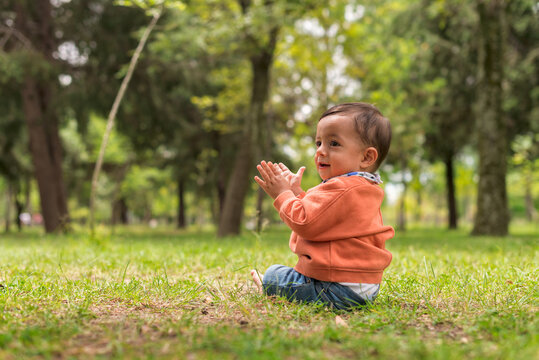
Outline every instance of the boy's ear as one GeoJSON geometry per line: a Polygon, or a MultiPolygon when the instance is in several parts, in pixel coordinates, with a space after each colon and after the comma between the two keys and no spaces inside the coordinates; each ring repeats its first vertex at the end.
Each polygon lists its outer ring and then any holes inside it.
{"type": "Polygon", "coordinates": [[[360,166],[362,170],[367,170],[373,166],[375,164],[378,157],[378,153],[376,149],[373,147],[369,147],[362,151],[361,158],[360,166]]]}

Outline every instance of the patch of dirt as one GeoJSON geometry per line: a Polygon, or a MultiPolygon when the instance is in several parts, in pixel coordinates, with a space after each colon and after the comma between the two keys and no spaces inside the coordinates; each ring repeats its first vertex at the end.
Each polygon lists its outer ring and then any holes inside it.
{"type": "Polygon", "coordinates": [[[421,331],[422,337],[426,339],[430,339],[438,337],[442,335],[454,340],[459,340],[467,343],[465,333],[462,327],[459,326],[450,321],[445,321],[437,322],[433,321],[430,315],[426,314],[421,314],[423,315],[418,316],[415,321],[411,322],[409,325],[421,331]]]}
{"type": "Polygon", "coordinates": [[[88,308],[94,316],[83,324],[83,331],[67,341],[62,357],[71,357],[105,355],[111,354],[115,350],[113,342],[120,341],[137,346],[169,338],[176,338],[182,334],[177,329],[173,329],[170,325],[180,319],[182,315],[182,309],[168,303],[161,302],[137,304],[133,304],[119,300],[113,300],[109,302],[93,305],[88,308]]]}
{"type": "MultiPolygon", "coordinates": [[[[253,301],[253,289],[247,288],[229,290],[213,288],[202,294],[207,297],[194,300],[188,303],[168,302],[158,299],[142,303],[133,303],[119,298],[92,305],[88,309],[92,316],[84,320],[81,332],[72,338],[66,340],[65,349],[60,357],[87,357],[111,355],[117,351],[118,343],[128,344],[136,348],[153,346],[162,354],[168,354],[175,345],[184,344],[189,347],[198,335],[204,336],[204,328],[230,326],[248,331],[267,328],[274,318],[290,337],[301,336],[306,332],[323,332],[326,325],[325,319],[318,319],[316,315],[303,319],[294,318],[286,310],[280,315],[278,303],[285,301],[280,299],[253,301]]],[[[444,337],[464,343],[468,341],[464,330],[450,320],[436,321],[432,307],[440,307],[441,312],[448,313],[448,304],[401,304],[404,309],[414,313],[415,317],[404,326],[417,329],[423,339],[428,340],[444,337]]],[[[349,324],[354,313],[341,315],[344,322],[349,324]]],[[[347,327],[340,327],[348,332],[347,327]]]]}
{"type": "Polygon", "coordinates": [[[207,298],[200,303],[192,303],[190,309],[198,312],[194,318],[198,324],[213,325],[238,325],[242,327],[253,326],[264,320],[267,313],[266,307],[261,303],[251,304],[247,307],[238,302],[232,303],[214,302],[211,298],[207,298]]]}
{"type": "Polygon", "coordinates": [[[164,343],[161,353],[168,353],[167,339],[185,342],[189,343],[191,337],[196,335],[196,327],[189,326],[189,329],[182,330],[181,321],[193,322],[198,325],[221,326],[229,325],[245,329],[249,328],[262,327],[267,313],[266,305],[262,303],[244,305],[241,301],[224,301],[219,298],[216,302],[212,297],[186,303],[175,303],[156,300],[151,302],[134,304],[120,299],[116,299],[101,303],[91,305],[88,310],[92,313],[91,319],[85,321],[81,332],[67,341],[62,357],[70,357],[109,355],[115,352],[114,341],[120,341],[135,346],[140,346],[155,343],[164,343]]]}
{"type": "Polygon", "coordinates": [[[405,303],[400,306],[405,310],[415,313],[416,317],[406,325],[420,330],[422,338],[427,339],[437,338],[441,336],[464,343],[469,342],[464,329],[460,326],[455,324],[453,320],[457,320],[463,316],[470,315],[473,311],[463,309],[463,303],[459,301],[449,301],[440,299],[430,301],[427,305],[426,301],[422,300],[418,303],[414,304],[405,303]],[[441,321],[433,320],[433,314],[438,312],[441,314],[447,314],[446,318],[452,318],[452,320],[446,320],[441,321]],[[450,316],[450,314],[458,314],[457,318],[450,316]]]}

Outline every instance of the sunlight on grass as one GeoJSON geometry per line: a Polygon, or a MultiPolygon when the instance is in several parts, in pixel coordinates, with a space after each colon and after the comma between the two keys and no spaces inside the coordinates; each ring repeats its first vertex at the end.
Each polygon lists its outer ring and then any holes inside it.
{"type": "Polygon", "coordinates": [[[508,238],[470,237],[466,232],[435,229],[416,229],[398,234],[386,244],[394,257],[391,266],[387,269],[379,298],[370,306],[349,313],[336,313],[320,306],[289,303],[281,299],[271,299],[258,294],[249,279],[249,269],[255,268],[262,272],[273,263],[293,265],[296,257],[288,249],[288,230],[276,229],[257,235],[248,232],[242,236],[218,239],[210,232],[179,232],[173,229],[155,230],[117,228],[113,234],[102,230],[94,240],[82,232],[63,236],[44,236],[37,233],[3,236],[1,240],[0,267],[0,358],[41,357],[84,357],[239,358],[417,358],[534,358],[538,351],[538,232],[534,229],[518,229],[508,238]],[[337,314],[344,320],[344,326],[334,322],[337,314]]]}

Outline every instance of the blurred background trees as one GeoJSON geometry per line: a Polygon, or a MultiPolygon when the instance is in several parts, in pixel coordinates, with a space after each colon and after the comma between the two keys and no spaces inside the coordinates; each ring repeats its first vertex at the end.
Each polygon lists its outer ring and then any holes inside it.
{"type": "MultiPolygon", "coordinates": [[[[539,132],[539,5],[526,0],[406,0],[381,0],[366,2],[355,0],[266,1],[260,0],[137,1],[147,6],[165,4],[164,12],[141,57],[116,118],[116,127],[108,147],[98,188],[97,220],[104,224],[139,224],[212,227],[221,236],[239,233],[244,225],[252,230],[278,220],[271,203],[260,193],[252,180],[256,163],[263,159],[282,161],[294,170],[305,165],[304,188],[315,186],[319,181],[312,162],[314,134],[318,117],[328,106],[349,100],[375,103],[392,122],[394,135],[391,151],[381,171],[387,196],[383,211],[387,222],[403,230],[412,223],[455,228],[463,223],[477,234],[507,234],[509,221],[533,223],[537,215],[539,132]]],[[[87,221],[91,177],[107,116],[136,45],[150,18],[134,1],[90,0],[0,0],[0,182],[1,220],[8,231],[23,219],[39,223],[41,214],[45,231],[60,231],[87,221]]]]}

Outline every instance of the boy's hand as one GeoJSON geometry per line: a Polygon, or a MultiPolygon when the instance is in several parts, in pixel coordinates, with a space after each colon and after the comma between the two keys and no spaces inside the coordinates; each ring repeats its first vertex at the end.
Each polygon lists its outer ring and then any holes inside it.
{"type": "Polygon", "coordinates": [[[305,170],[305,167],[300,167],[300,168],[296,174],[292,173],[283,163],[279,163],[278,165],[281,170],[282,170],[283,174],[288,181],[290,185],[292,190],[296,196],[302,193],[303,189],[301,187],[301,182],[303,174],[305,170]]]}
{"type": "Polygon", "coordinates": [[[292,190],[289,182],[283,173],[280,167],[275,164],[271,162],[265,163],[267,162],[263,161],[258,165],[257,164],[257,169],[262,177],[262,179],[257,176],[256,175],[254,179],[271,198],[275,199],[278,195],[287,190],[292,190]]]}

